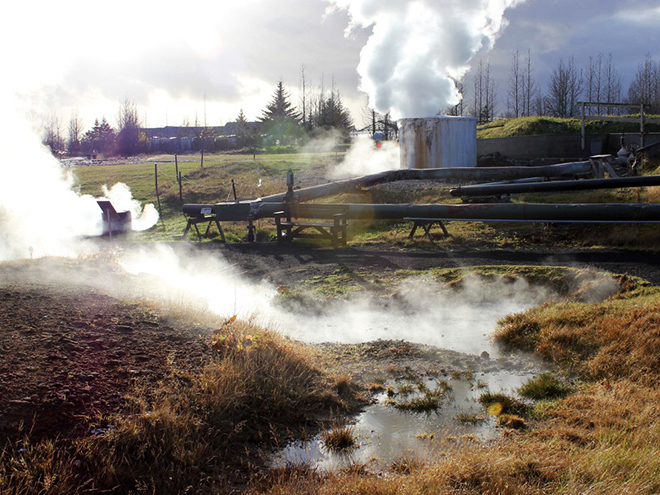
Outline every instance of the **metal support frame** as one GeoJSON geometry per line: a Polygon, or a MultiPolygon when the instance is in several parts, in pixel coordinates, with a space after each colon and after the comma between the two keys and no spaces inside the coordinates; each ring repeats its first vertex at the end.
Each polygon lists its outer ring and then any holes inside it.
{"type": "Polygon", "coordinates": [[[205,215],[196,217],[190,216],[187,217],[187,224],[181,238],[186,238],[191,227],[194,227],[199,242],[201,243],[202,237],[208,237],[212,224],[215,223],[220,234],[222,243],[226,243],[226,239],[221,225],[215,214],[206,214],[205,215]],[[198,227],[199,223],[207,223],[207,226],[204,235],[202,236],[198,227]]]}
{"type": "Polygon", "coordinates": [[[412,221],[413,225],[412,229],[409,235],[409,239],[413,239],[418,227],[421,227],[424,231],[427,238],[432,242],[433,242],[430,232],[430,230],[434,224],[438,224],[441,228],[443,232],[445,237],[449,237],[450,235],[444,224],[442,220],[431,218],[422,218],[406,217],[402,220],[407,221],[412,221]]]}
{"type": "Polygon", "coordinates": [[[586,148],[586,120],[595,120],[607,122],[623,122],[634,123],[639,122],[640,126],[640,147],[644,147],[645,123],[651,123],[660,124],[660,119],[647,119],[644,112],[645,108],[650,108],[650,105],[646,104],[602,103],[604,102],[578,102],[581,109],[581,148],[584,152],[586,148]],[[640,118],[605,116],[600,116],[586,115],[586,108],[596,106],[603,107],[631,108],[640,110],[640,118]]]}

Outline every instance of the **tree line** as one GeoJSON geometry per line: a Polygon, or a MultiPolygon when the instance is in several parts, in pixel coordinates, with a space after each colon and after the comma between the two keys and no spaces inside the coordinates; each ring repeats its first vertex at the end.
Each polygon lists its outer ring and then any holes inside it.
{"type": "MultiPolygon", "coordinates": [[[[352,118],[342,99],[333,79],[330,88],[326,88],[322,77],[319,87],[311,88],[304,65],[301,72],[300,110],[292,103],[290,94],[281,80],[277,83],[271,99],[254,125],[248,121],[242,109],[236,118],[234,127],[235,135],[232,142],[234,148],[253,147],[260,145],[290,144],[303,142],[327,132],[333,132],[333,136],[346,140],[354,128],[352,118]]],[[[120,105],[116,119],[116,127],[112,126],[105,117],[96,120],[91,128],[85,131],[79,114],[75,111],[71,116],[65,132],[57,116],[50,117],[44,126],[43,142],[55,155],[68,154],[96,154],[130,156],[148,151],[147,138],[135,103],[127,97],[120,105]]],[[[215,139],[213,128],[199,124],[197,117],[192,130],[199,141],[203,143],[215,139]]],[[[191,127],[185,118],[182,127],[191,127]]]]}
{"type": "Polygon", "coordinates": [[[490,122],[498,117],[548,116],[570,118],[580,116],[580,101],[603,103],[586,109],[589,114],[616,114],[622,111],[611,105],[615,103],[647,104],[649,113],[660,113],[660,61],[654,61],[650,54],[639,65],[626,93],[623,89],[622,79],[611,54],[605,55],[601,53],[589,57],[585,67],[578,67],[574,55],[567,59],[561,58],[551,73],[545,92],[534,76],[531,49],[523,56],[518,50],[512,56],[504,98],[499,98],[497,84],[491,73],[490,61],[480,61],[471,81],[461,80],[455,82],[463,98],[459,104],[446,110],[449,115],[468,115],[476,117],[480,123],[490,122]],[[498,108],[503,101],[504,107],[498,108]]]}

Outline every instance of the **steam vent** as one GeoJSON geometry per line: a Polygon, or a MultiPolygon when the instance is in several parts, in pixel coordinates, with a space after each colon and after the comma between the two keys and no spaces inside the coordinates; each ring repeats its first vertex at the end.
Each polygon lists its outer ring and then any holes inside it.
{"type": "Polygon", "coordinates": [[[401,155],[401,168],[417,169],[463,167],[476,167],[477,161],[476,118],[470,117],[435,116],[437,117],[403,119],[399,121],[399,136],[401,155]]]}

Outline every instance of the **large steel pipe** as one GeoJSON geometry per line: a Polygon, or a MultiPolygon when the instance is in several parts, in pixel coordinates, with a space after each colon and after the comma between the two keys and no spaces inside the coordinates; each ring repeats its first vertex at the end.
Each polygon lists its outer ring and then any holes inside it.
{"type": "Polygon", "coordinates": [[[656,186],[660,186],[660,176],[648,176],[644,177],[633,177],[602,179],[561,181],[507,184],[483,184],[467,186],[463,186],[450,190],[451,195],[455,197],[496,196],[511,194],[584,190],[635,187],[656,186]]]}
{"type": "MultiPolygon", "coordinates": [[[[660,204],[478,204],[454,205],[436,204],[416,205],[404,204],[295,204],[290,207],[292,216],[298,218],[330,218],[337,213],[344,213],[348,219],[378,219],[401,220],[405,218],[423,218],[454,221],[477,221],[583,223],[660,223],[660,204]]],[[[259,203],[252,204],[251,213],[252,218],[267,218],[284,209],[284,203],[259,203]]]]}
{"type": "MultiPolygon", "coordinates": [[[[404,169],[388,171],[352,179],[348,179],[296,190],[294,192],[294,199],[302,202],[352,191],[362,188],[370,187],[382,183],[404,180],[420,180],[449,179],[473,181],[504,180],[510,180],[534,177],[552,177],[571,176],[588,174],[592,172],[592,167],[589,161],[537,167],[473,167],[426,169],[404,169]]],[[[285,200],[285,193],[260,198],[265,202],[277,202],[285,200]]]]}

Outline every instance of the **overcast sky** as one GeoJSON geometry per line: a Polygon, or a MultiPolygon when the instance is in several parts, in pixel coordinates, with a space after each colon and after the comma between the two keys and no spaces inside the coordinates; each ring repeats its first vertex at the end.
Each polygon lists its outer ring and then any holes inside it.
{"type": "MultiPolygon", "coordinates": [[[[192,0],[188,2],[125,0],[102,2],[66,0],[43,2],[13,2],[6,6],[0,25],[0,41],[2,45],[3,93],[28,100],[36,114],[56,113],[65,124],[73,110],[78,110],[88,128],[96,117],[106,116],[113,125],[120,101],[127,97],[135,101],[148,126],[180,125],[185,118],[203,123],[205,107],[207,125],[219,125],[234,119],[242,107],[250,120],[257,118],[270,98],[278,79],[282,78],[297,105],[300,68],[305,63],[309,79],[317,86],[323,75],[327,88],[333,80],[353,114],[356,125],[361,126],[364,97],[358,90],[359,80],[357,70],[361,50],[371,34],[371,28],[354,28],[349,36],[344,35],[350,19],[346,11],[325,12],[329,5],[327,0],[242,0],[237,2],[192,0]]],[[[624,89],[647,54],[660,61],[660,0],[527,0],[504,12],[508,23],[491,52],[480,51],[472,63],[490,56],[501,99],[506,95],[507,75],[513,51],[531,49],[535,76],[544,90],[550,73],[560,58],[575,56],[580,67],[585,65],[590,55],[612,53],[624,80],[624,89]]],[[[486,0],[468,0],[475,5],[486,0]]]]}

